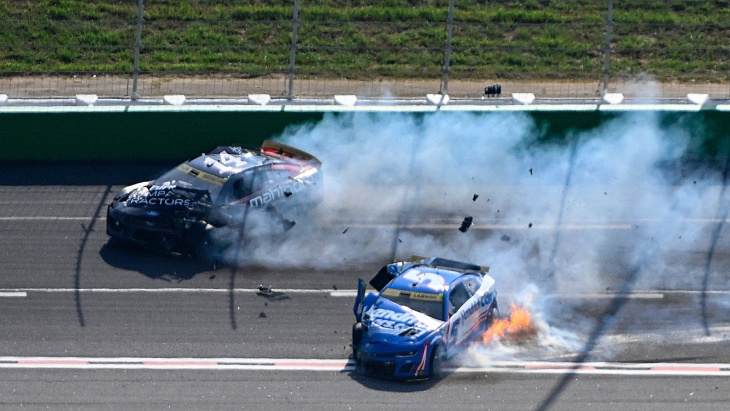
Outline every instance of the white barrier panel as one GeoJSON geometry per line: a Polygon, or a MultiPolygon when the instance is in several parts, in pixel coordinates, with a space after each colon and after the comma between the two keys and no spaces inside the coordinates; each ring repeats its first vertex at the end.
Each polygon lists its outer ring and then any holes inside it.
{"type": "Polygon", "coordinates": [[[270,99],[270,95],[268,94],[249,94],[248,97],[248,101],[251,103],[261,105],[265,105],[269,103],[270,99]]]}
{"type": "Polygon", "coordinates": [[[79,106],[92,106],[97,102],[98,98],[99,97],[95,94],[77,94],[75,97],[76,104],[79,106]]]}
{"type": "Polygon", "coordinates": [[[707,102],[709,98],[709,94],[701,94],[689,93],[691,94],[687,94],[687,98],[688,102],[694,104],[698,105],[702,105],[706,103],[707,102]]]}
{"type": "Polygon", "coordinates": [[[427,94],[426,97],[428,102],[434,105],[438,105],[447,104],[449,100],[449,95],[447,94],[427,94]]]}
{"type": "Polygon", "coordinates": [[[348,106],[352,106],[356,104],[357,98],[355,95],[334,95],[334,100],[337,105],[348,106]]]}
{"type": "Polygon", "coordinates": [[[169,105],[177,106],[182,105],[185,103],[186,99],[185,95],[165,95],[164,97],[163,95],[163,100],[164,104],[169,105]]]}
{"type": "Polygon", "coordinates": [[[0,105],[3,105],[7,104],[8,98],[7,94],[0,94],[0,105]]]}
{"type": "Polygon", "coordinates": [[[520,104],[527,105],[532,104],[535,99],[535,94],[533,93],[513,93],[512,95],[513,101],[520,104]]]}
{"type": "Polygon", "coordinates": [[[608,104],[618,104],[622,102],[625,96],[621,93],[605,93],[602,98],[603,102],[607,103],[608,104]]]}

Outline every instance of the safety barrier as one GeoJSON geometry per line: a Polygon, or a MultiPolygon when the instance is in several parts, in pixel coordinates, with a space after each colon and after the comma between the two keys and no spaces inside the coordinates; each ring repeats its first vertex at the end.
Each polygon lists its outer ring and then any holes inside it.
{"type": "MultiPolygon", "coordinates": [[[[319,121],[326,115],[377,115],[381,116],[408,115],[422,116],[431,115],[443,115],[445,121],[457,111],[481,112],[485,115],[508,115],[518,110],[513,106],[505,106],[503,111],[493,107],[465,107],[429,105],[404,107],[394,106],[363,107],[342,105],[321,106],[215,106],[162,105],[158,106],[84,106],[32,108],[24,107],[0,111],[0,162],[70,161],[170,161],[193,157],[218,145],[235,144],[246,146],[258,146],[263,140],[278,137],[286,128],[319,121]]],[[[691,154],[702,156],[728,155],[726,146],[730,143],[730,110],[702,109],[694,105],[682,105],[697,108],[693,110],[673,110],[666,107],[644,106],[637,107],[617,105],[586,105],[573,107],[524,105],[518,106],[525,115],[531,116],[540,130],[546,130],[545,139],[569,139],[571,130],[595,128],[606,120],[633,111],[641,115],[657,112],[664,125],[678,124],[693,135],[691,154]]],[[[331,136],[335,145],[339,136],[331,136]]]]}

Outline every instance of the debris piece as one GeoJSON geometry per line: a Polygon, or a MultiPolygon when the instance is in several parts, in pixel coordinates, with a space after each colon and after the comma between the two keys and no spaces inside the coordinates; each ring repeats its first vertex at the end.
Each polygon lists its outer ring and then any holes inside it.
{"type": "Polygon", "coordinates": [[[264,312],[260,312],[259,314],[259,318],[266,318],[267,316],[264,312]]]}
{"type": "Polygon", "coordinates": [[[274,293],[270,285],[268,286],[259,285],[257,288],[258,291],[257,294],[266,294],[266,295],[274,293]]]}
{"type": "Polygon", "coordinates": [[[214,274],[212,275],[210,275],[209,278],[211,280],[215,279],[216,275],[214,274]]]}
{"type": "Polygon", "coordinates": [[[464,234],[473,224],[473,217],[469,216],[465,217],[459,229],[459,231],[463,232],[464,234]]]}
{"type": "Polygon", "coordinates": [[[503,234],[500,239],[505,242],[510,240],[512,238],[505,234],[503,234]]]}
{"type": "Polygon", "coordinates": [[[341,233],[344,234],[349,230],[349,227],[348,227],[341,233]]]}
{"type": "Polygon", "coordinates": [[[402,244],[403,240],[399,238],[398,240],[400,244],[401,242],[402,244]]]}
{"type": "Polygon", "coordinates": [[[478,194],[474,194],[473,197],[473,201],[476,201],[479,196],[478,194]]]}
{"type": "Polygon", "coordinates": [[[534,225],[531,223],[530,223],[528,224],[528,228],[530,228],[534,225]]]}
{"type": "Polygon", "coordinates": [[[332,286],[333,290],[338,290],[338,287],[335,285],[332,286]]]}
{"type": "Polygon", "coordinates": [[[283,227],[284,231],[288,231],[289,230],[296,224],[295,221],[284,219],[282,222],[283,227]]]}
{"type": "Polygon", "coordinates": [[[278,292],[274,291],[270,285],[268,286],[258,285],[256,294],[265,297],[271,301],[274,301],[290,299],[290,297],[285,295],[286,294],[282,292],[278,292]]]}
{"type": "Polygon", "coordinates": [[[530,175],[533,175],[533,168],[530,168],[529,171],[530,175]]]}
{"type": "Polygon", "coordinates": [[[293,193],[290,191],[284,191],[284,196],[286,197],[290,197],[293,193]]]}

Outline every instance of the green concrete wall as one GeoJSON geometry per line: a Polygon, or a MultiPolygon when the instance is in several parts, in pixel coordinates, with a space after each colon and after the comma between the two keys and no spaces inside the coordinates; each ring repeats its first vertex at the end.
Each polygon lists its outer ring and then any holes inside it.
{"type": "MultiPolygon", "coordinates": [[[[53,161],[176,161],[194,156],[218,145],[237,143],[246,146],[258,146],[263,140],[279,135],[287,126],[320,121],[325,115],[324,111],[277,112],[272,110],[264,111],[227,112],[217,111],[203,112],[199,111],[107,112],[102,111],[76,112],[45,112],[44,111],[0,113],[0,162],[53,161]]],[[[693,139],[691,154],[702,156],[726,155],[730,141],[730,112],[708,110],[695,112],[658,111],[664,127],[678,126],[691,132],[693,139]]],[[[547,139],[569,139],[573,131],[595,128],[605,121],[628,113],[593,111],[532,111],[525,113],[532,117],[541,130],[545,130],[547,139]]],[[[379,112],[370,115],[389,116],[396,115],[403,116],[403,112],[379,112]]],[[[407,115],[426,116],[435,114],[426,112],[415,112],[407,115]]],[[[636,112],[631,115],[639,119],[650,112],[636,112]]],[[[451,112],[441,112],[437,115],[448,116],[451,112]]],[[[502,115],[493,112],[482,115],[502,115]]],[[[343,113],[334,113],[334,115],[354,115],[343,113]]]]}

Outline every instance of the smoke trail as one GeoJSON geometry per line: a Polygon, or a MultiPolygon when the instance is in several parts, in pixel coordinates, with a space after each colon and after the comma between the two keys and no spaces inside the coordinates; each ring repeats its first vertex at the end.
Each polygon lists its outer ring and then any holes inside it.
{"type": "MultiPolygon", "coordinates": [[[[709,241],[707,219],[714,218],[723,179],[719,171],[698,166],[689,171],[678,168],[691,141],[689,126],[664,125],[660,115],[650,113],[624,114],[605,122],[599,127],[555,141],[546,141],[544,133],[527,114],[442,112],[429,114],[365,113],[328,115],[319,123],[290,128],[279,139],[314,154],[322,160],[325,183],[324,202],[316,209],[312,225],[305,219],[298,219],[294,230],[255,238],[235,262],[334,269],[349,265],[380,265],[393,257],[404,258],[412,254],[452,258],[491,266],[501,295],[517,295],[531,284],[538,297],[549,289],[563,293],[592,293],[624,287],[668,289],[699,286],[704,275],[703,266],[689,266],[680,259],[683,253],[708,251],[709,241]],[[473,216],[475,225],[466,234],[456,230],[464,216],[473,216]],[[454,227],[443,231],[433,227],[454,227]]],[[[576,336],[547,325],[551,319],[571,310],[571,302],[560,305],[550,301],[535,303],[536,317],[545,323],[544,334],[567,350],[575,347],[576,336]]],[[[715,283],[719,287],[730,286],[726,275],[715,283]]]]}

